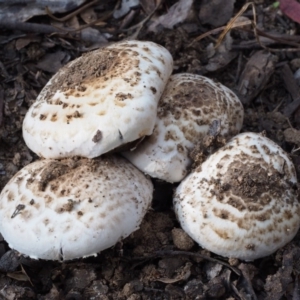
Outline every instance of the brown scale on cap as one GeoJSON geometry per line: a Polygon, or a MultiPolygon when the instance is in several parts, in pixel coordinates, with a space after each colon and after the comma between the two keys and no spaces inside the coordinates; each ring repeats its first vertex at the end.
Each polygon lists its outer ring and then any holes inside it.
{"type": "Polygon", "coordinates": [[[235,137],[225,146],[209,157],[199,168],[195,170],[181,183],[176,192],[174,200],[176,214],[184,230],[203,247],[222,256],[234,257],[246,260],[250,260],[269,255],[292,239],[298,230],[300,223],[300,207],[298,199],[297,180],[293,164],[283,150],[272,141],[258,134],[250,133],[244,133],[235,137]]]}
{"type": "Polygon", "coordinates": [[[211,126],[216,121],[220,123],[219,137],[224,139],[229,138],[238,133],[241,128],[243,119],[243,107],[236,95],[223,85],[214,83],[211,79],[201,76],[193,74],[184,73],[172,75],[164,91],[159,103],[156,123],[153,134],[145,139],[135,151],[125,153],[124,155],[135,165],[141,170],[150,176],[172,182],[180,181],[187,173],[192,164],[190,155],[195,146],[203,141],[208,134],[211,126]]]}
{"type": "MultiPolygon", "coordinates": [[[[223,91],[220,84],[216,84],[204,77],[198,77],[191,75],[180,82],[180,78],[178,73],[178,78],[176,75],[170,78],[176,83],[174,85],[171,81],[167,86],[159,105],[158,112],[158,117],[162,119],[170,115],[174,115],[176,120],[185,119],[189,119],[201,122],[197,125],[211,125],[211,119],[217,119],[219,114],[225,113],[226,114],[230,114],[229,120],[225,120],[226,124],[221,124],[224,128],[227,126],[233,117],[241,119],[243,118],[242,104],[228,101],[226,93],[229,93],[234,100],[237,97],[227,89],[223,91]]],[[[189,129],[179,123],[180,129],[188,140],[193,141],[198,135],[198,130],[191,125],[189,129]]],[[[239,132],[236,124],[240,122],[231,122],[235,125],[230,126],[230,132],[226,135],[233,135],[239,132]]]]}

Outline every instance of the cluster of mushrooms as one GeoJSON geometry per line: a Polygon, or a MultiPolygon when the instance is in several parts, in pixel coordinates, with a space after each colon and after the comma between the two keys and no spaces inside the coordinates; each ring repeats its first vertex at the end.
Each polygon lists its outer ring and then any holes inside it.
{"type": "Polygon", "coordinates": [[[161,46],[151,42],[135,41],[123,41],[83,55],[65,66],[50,80],[26,114],[23,125],[23,137],[28,147],[42,159],[23,167],[8,183],[0,194],[0,231],[10,247],[33,258],[56,260],[67,260],[94,255],[129,235],[138,228],[152,201],[153,187],[150,177],[173,183],[180,182],[174,194],[174,209],[181,226],[199,245],[221,256],[238,258],[249,261],[271,254],[291,240],[297,232],[300,224],[300,210],[296,185],[297,181],[294,166],[285,152],[276,144],[261,134],[249,133],[238,134],[243,124],[243,107],[236,95],[226,87],[203,76],[185,73],[172,75],[173,61],[169,52],[161,46]],[[221,147],[214,151],[217,144],[221,147]]]}

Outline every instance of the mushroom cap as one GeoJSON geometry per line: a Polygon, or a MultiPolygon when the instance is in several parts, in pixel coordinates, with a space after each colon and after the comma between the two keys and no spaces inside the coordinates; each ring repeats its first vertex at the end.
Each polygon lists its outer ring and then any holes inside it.
{"type": "Polygon", "coordinates": [[[249,261],[269,255],[290,241],[298,231],[300,223],[300,209],[296,186],[297,180],[294,167],[287,155],[279,146],[269,139],[259,134],[253,133],[244,133],[237,136],[211,156],[200,166],[184,179],[177,189],[174,198],[174,206],[177,217],[182,227],[200,246],[225,257],[232,257],[249,261]]]}
{"type": "Polygon", "coordinates": [[[122,239],[126,237],[138,228],[151,203],[153,188],[151,181],[147,178],[129,162],[122,158],[111,156],[93,160],[85,159],[67,159],[59,161],[51,160],[40,160],[26,166],[15,175],[4,188],[0,195],[0,231],[10,247],[30,257],[51,260],[67,260],[94,255],[98,252],[112,246],[122,239]]]}
{"type": "Polygon", "coordinates": [[[230,138],[238,133],[242,126],[244,113],[242,104],[238,98],[231,90],[219,83],[216,83],[211,79],[195,74],[182,73],[171,76],[159,103],[158,110],[158,114],[153,134],[145,139],[134,151],[129,151],[124,153],[125,157],[142,171],[154,178],[158,178],[170,182],[179,182],[185,177],[192,162],[189,155],[195,144],[202,140],[209,130],[214,120],[220,121],[221,128],[219,135],[222,137],[230,138]]]}
{"type": "Polygon", "coordinates": [[[76,156],[92,158],[107,152],[127,143],[138,139],[153,132],[157,111],[157,105],[168,79],[172,72],[173,62],[171,55],[165,48],[152,42],[134,41],[124,41],[85,54],[71,62],[58,71],[46,85],[35,102],[28,111],[23,122],[23,137],[28,147],[40,157],[49,158],[62,158],[76,156]]]}

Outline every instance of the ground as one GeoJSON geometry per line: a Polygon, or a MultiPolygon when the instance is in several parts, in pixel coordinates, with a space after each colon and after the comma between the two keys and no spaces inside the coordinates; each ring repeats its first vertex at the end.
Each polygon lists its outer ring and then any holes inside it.
{"type": "MultiPolygon", "coordinates": [[[[12,176],[20,169],[38,158],[26,146],[22,138],[22,121],[28,108],[35,100],[39,92],[51,77],[61,66],[85,52],[115,41],[130,38],[153,41],[166,47],[174,57],[174,73],[187,72],[204,75],[222,83],[235,91],[243,102],[245,115],[242,131],[262,132],[279,145],[290,155],[300,179],[300,129],[299,72],[300,68],[299,25],[280,12],[274,1],[254,1],[255,11],[249,6],[230,28],[234,27],[223,39],[218,40],[230,18],[237,15],[247,1],[193,1],[183,1],[167,0],[159,5],[151,19],[146,19],[159,1],[141,1],[125,15],[117,19],[112,14],[118,1],[110,0],[103,4],[99,1],[93,1],[89,7],[75,13],[67,20],[54,20],[49,16],[35,16],[27,20],[4,20],[1,14],[0,80],[0,192],[12,176]]],[[[300,265],[300,238],[299,234],[287,245],[272,255],[252,262],[247,262],[220,257],[201,248],[182,232],[172,209],[172,194],[175,186],[154,180],[155,190],[152,208],[145,217],[140,229],[115,246],[102,252],[98,256],[66,262],[54,262],[29,259],[12,250],[2,241],[0,249],[0,299],[257,299],[300,299],[299,279],[300,265]]],[[[62,17],[70,15],[70,11],[56,16],[62,17]]]]}

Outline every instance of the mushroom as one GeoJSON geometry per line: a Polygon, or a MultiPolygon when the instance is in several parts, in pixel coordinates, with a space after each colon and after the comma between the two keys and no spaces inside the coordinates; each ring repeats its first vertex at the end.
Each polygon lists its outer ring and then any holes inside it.
{"type": "Polygon", "coordinates": [[[185,177],[192,162],[190,157],[190,153],[197,143],[201,142],[208,133],[215,120],[221,125],[218,133],[220,137],[230,138],[239,132],[242,126],[244,112],[243,107],[237,96],[228,88],[208,78],[193,74],[183,73],[172,75],[161,98],[158,109],[158,114],[153,134],[149,137],[145,138],[137,148],[132,151],[125,152],[124,156],[137,167],[144,172],[152,177],[161,179],[170,182],[179,182],[185,177]]]}
{"type": "Polygon", "coordinates": [[[165,48],[152,42],[134,41],[123,41],[85,54],[71,62],[58,71],[47,84],[41,92],[36,101],[30,108],[25,117],[23,125],[23,137],[28,147],[39,156],[45,158],[61,158],[79,156],[93,158],[110,151],[122,145],[139,139],[152,133],[154,127],[157,111],[157,105],[172,70],[173,62],[171,55],[165,48]]]}
{"type": "Polygon", "coordinates": [[[67,260],[94,255],[98,252],[112,246],[129,235],[138,228],[151,203],[153,188],[151,181],[124,158],[110,156],[92,160],[86,159],[40,160],[26,166],[13,177],[4,188],[0,195],[0,231],[10,247],[32,258],[38,258],[50,260],[67,260]]]}
{"type": "Polygon", "coordinates": [[[292,240],[299,228],[300,222],[300,209],[296,184],[297,180],[294,166],[285,152],[274,142],[260,134],[252,133],[242,133],[235,137],[223,147],[209,157],[202,165],[197,167],[191,174],[187,176],[177,188],[174,197],[174,206],[177,217],[182,227],[200,246],[222,256],[236,258],[249,261],[269,255],[292,240]]]}

